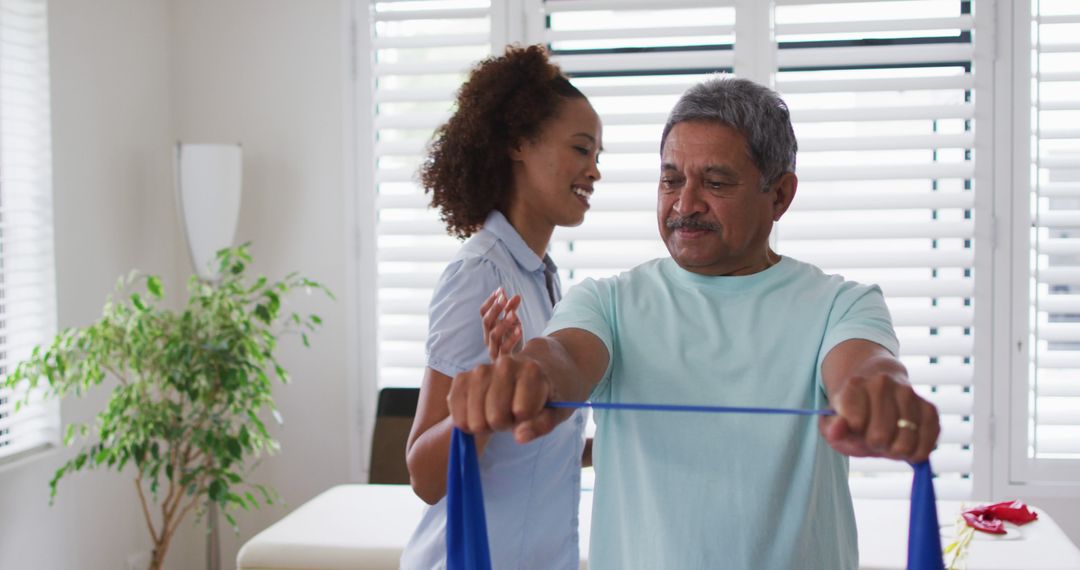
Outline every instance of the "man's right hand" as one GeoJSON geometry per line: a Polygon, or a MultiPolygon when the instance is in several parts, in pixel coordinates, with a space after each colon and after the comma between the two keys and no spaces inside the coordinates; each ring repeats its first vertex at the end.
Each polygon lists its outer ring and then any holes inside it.
{"type": "Polygon", "coordinates": [[[501,354],[492,365],[482,365],[454,377],[447,400],[454,425],[465,432],[482,435],[497,431],[513,431],[517,443],[527,443],[550,432],[571,414],[572,410],[545,408],[547,402],[559,399],[554,385],[539,364],[532,357],[520,353],[513,355],[501,354]]]}

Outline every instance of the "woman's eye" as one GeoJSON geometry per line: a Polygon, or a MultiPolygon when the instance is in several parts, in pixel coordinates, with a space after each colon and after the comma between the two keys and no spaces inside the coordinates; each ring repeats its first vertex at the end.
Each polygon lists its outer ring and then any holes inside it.
{"type": "Polygon", "coordinates": [[[582,147],[575,146],[574,149],[581,154],[585,156],[589,155],[589,149],[582,147]]]}

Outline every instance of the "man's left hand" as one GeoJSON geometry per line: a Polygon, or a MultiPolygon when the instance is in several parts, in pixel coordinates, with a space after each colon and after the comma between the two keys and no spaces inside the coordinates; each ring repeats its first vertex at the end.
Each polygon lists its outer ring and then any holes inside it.
{"type": "Polygon", "coordinates": [[[822,366],[831,403],[837,415],[823,417],[819,423],[820,432],[831,447],[843,454],[856,457],[875,456],[917,463],[927,459],[936,446],[940,431],[939,415],[935,406],[917,394],[907,380],[906,370],[894,357],[878,345],[864,341],[854,341],[860,344],[836,347],[822,366]]]}

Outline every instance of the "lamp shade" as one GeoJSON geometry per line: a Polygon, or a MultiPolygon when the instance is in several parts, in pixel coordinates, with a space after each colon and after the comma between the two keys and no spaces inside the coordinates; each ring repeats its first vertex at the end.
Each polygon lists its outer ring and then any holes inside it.
{"type": "Polygon", "coordinates": [[[194,144],[178,143],[176,150],[177,187],[179,207],[190,253],[195,270],[202,279],[213,279],[217,269],[211,265],[217,251],[233,245],[241,198],[242,178],[242,150],[239,144],[194,144]]]}

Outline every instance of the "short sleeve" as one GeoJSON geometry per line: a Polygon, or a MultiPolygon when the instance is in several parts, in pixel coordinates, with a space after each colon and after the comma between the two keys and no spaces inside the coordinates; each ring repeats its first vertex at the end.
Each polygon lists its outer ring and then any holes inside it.
{"type": "Polygon", "coordinates": [[[429,327],[426,347],[428,367],[448,376],[453,376],[489,361],[488,353],[483,337],[480,307],[490,294],[502,284],[498,270],[492,262],[482,257],[473,257],[451,263],[443,273],[433,293],[429,311],[429,327]]]}
{"type": "Polygon", "coordinates": [[[603,376],[590,396],[589,400],[599,400],[608,388],[613,363],[615,359],[612,299],[601,282],[591,279],[587,279],[570,289],[554,309],[554,313],[544,332],[545,337],[560,330],[575,328],[584,330],[598,337],[608,351],[609,360],[603,376]]]}
{"type": "Polygon", "coordinates": [[[826,355],[836,346],[842,342],[853,339],[862,339],[874,342],[882,346],[895,356],[899,355],[899,344],[893,328],[889,311],[879,287],[863,285],[852,282],[845,282],[834,301],[818,360],[818,371],[826,355]]]}

